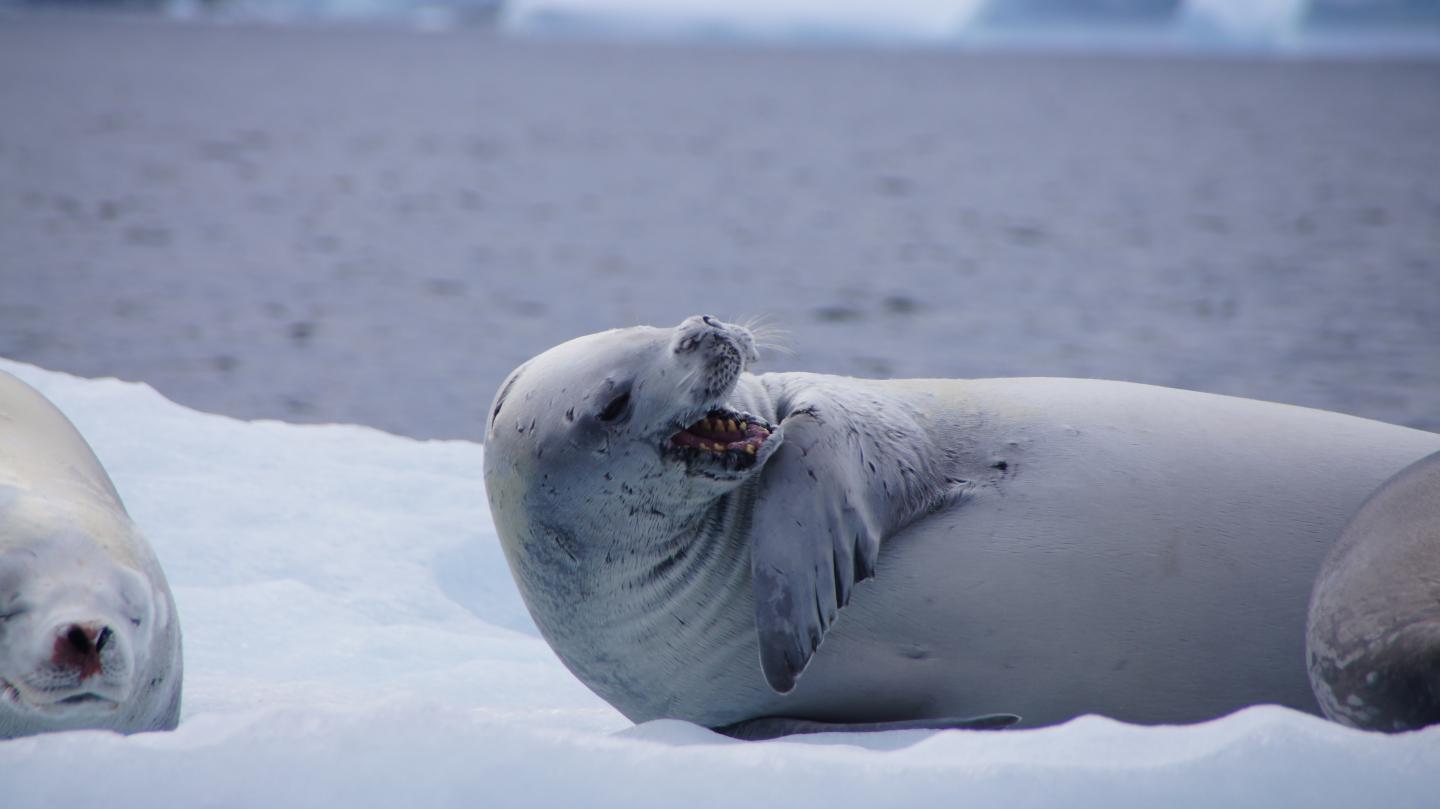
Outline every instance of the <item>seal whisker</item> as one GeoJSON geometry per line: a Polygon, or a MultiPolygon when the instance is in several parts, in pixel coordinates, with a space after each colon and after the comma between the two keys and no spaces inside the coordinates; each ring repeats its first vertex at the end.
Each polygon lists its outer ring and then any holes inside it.
{"type": "Polygon", "coordinates": [[[788,355],[794,355],[795,351],[789,344],[790,332],[772,325],[768,321],[769,316],[763,314],[750,317],[742,324],[750,332],[756,349],[788,355]]]}

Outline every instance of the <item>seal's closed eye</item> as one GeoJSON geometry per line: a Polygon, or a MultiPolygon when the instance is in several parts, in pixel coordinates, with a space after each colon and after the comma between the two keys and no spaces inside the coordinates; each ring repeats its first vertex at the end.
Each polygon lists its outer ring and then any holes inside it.
{"type": "Polygon", "coordinates": [[[598,417],[601,421],[610,422],[616,421],[619,417],[627,411],[630,401],[630,393],[628,390],[615,397],[611,400],[599,414],[598,417]]]}

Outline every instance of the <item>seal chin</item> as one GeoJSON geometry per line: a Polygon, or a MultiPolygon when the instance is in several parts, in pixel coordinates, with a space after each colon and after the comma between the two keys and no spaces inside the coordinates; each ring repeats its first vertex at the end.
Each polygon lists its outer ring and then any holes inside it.
{"type": "Polygon", "coordinates": [[[119,710],[121,702],[92,692],[79,693],[51,702],[42,704],[37,706],[41,712],[52,714],[75,715],[108,714],[119,710]]]}
{"type": "Polygon", "coordinates": [[[34,698],[25,693],[30,689],[23,690],[20,686],[0,676],[0,703],[8,703],[24,711],[56,717],[67,716],[82,716],[113,713],[121,707],[122,701],[93,691],[71,692],[62,697],[52,699],[34,698]]]}
{"type": "Polygon", "coordinates": [[[705,416],[679,429],[668,438],[662,451],[666,457],[685,464],[687,474],[721,480],[739,479],[754,469],[769,455],[777,441],[775,425],[755,415],[722,407],[715,407],[708,410],[705,416]]]}

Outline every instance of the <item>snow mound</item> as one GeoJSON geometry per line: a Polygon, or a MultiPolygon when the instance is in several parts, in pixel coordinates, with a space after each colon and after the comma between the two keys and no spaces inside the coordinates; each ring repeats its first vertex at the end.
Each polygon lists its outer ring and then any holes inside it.
{"type": "Polygon", "coordinates": [[[510,580],[484,501],[480,446],[464,442],[418,442],[359,427],[250,423],[186,410],[140,384],[80,379],[0,359],[0,367],[36,386],[70,416],[91,443],[164,563],[180,609],[186,648],[185,705],[178,731],[125,737],[103,732],[70,732],[0,742],[0,802],[8,809],[82,802],[108,807],[199,806],[586,806],[845,805],[1168,806],[1430,807],[1440,787],[1440,728],[1395,737],[1361,733],[1284,709],[1260,706],[1198,727],[1141,728],[1091,716],[1045,730],[820,736],[764,743],[737,743],[681,721],[632,726],[570,676],[539,637],[510,580]]]}

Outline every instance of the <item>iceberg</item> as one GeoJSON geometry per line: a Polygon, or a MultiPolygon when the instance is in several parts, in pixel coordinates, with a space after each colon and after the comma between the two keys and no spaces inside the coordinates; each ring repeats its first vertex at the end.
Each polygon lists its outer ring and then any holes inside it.
{"type": "Polygon", "coordinates": [[[510,0],[499,15],[503,31],[525,36],[579,36],[697,41],[765,41],[1058,50],[1173,52],[1328,52],[1418,55],[1440,53],[1440,7],[1417,0],[892,0],[510,0]]]}
{"type": "Polygon", "coordinates": [[[506,30],[519,33],[606,33],[623,36],[750,40],[900,42],[944,42],[957,36],[984,8],[988,0],[785,0],[774,2],[754,2],[731,0],[520,0],[507,5],[501,17],[506,30]]]}

